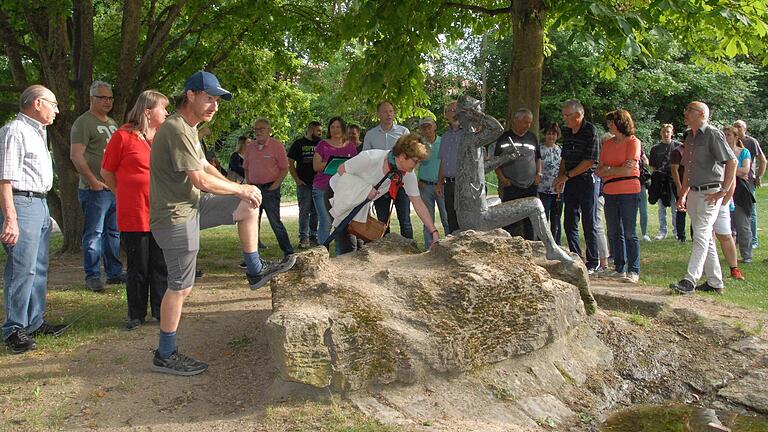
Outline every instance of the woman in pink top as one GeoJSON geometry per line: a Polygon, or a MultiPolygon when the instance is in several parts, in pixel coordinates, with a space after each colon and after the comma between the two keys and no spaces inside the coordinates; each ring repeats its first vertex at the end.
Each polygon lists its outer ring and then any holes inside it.
{"type": "Polygon", "coordinates": [[[319,142],[315,148],[315,152],[313,160],[313,167],[316,173],[313,182],[312,198],[318,215],[318,223],[317,240],[319,244],[324,244],[330,232],[331,222],[331,217],[329,213],[330,205],[329,200],[332,196],[333,192],[329,186],[329,182],[332,176],[322,172],[332,156],[345,157],[350,158],[357,155],[357,150],[354,144],[346,140],[346,124],[341,117],[334,117],[329,120],[327,134],[328,138],[319,142]]]}
{"type": "Polygon", "coordinates": [[[633,284],[639,282],[639,258],[640,246],[636,231],[636,224],[641,192],[639,162],[641,155],[641,142],[635,135],[635,126],[629,113],[625,110],[618,110],[607,113],[606,118],[609,132],[615,136],[603,142],[599,157],[599,162],[596,174],[603,179],[603,190],[606,225],[614,259],[615,270],[606,274],[607,277],[617,277],[633,284]]]}

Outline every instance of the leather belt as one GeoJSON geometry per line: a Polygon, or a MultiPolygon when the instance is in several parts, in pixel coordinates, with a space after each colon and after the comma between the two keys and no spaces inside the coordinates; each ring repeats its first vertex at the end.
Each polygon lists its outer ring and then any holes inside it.
{"type": "Polygon", "coordinates": [[[24,191],[13,189],[12,194],[18,196],[22,196],[38,198],[45,199],[47,198],[47,193],[43,193],[27,191],[24,191]]]}
{"type": "Polygon", "coordinates": [[[431,185],[433,186],[437,184],[437,182],[428,181],[428,180],[419,179],[419,182],[421,182],[427,185],[431,185]]]}
{"type": "Polygon", "coordinates": [[[690,187],[691,190],[696,191],[703,191],[717,188],[721,188],[721,184],[719,183],[714,183],[710,184],[706,184],[701,186],[694,186],[690,187]]]}
{"type": "Polygon", "coordinates": [[[455,177],[445,177],[445,182],[455,182],[455,177]]]}

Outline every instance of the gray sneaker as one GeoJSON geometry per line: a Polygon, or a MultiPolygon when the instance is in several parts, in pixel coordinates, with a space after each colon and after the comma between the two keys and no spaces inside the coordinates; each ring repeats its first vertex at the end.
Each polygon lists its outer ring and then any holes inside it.
{"type": "Polygon", "coordinates": [[[279,263],[266,262],[262,261],[263,266],[261,272],[256,275],[246,274],[251,290],[255,290],[261,287],[278,274],[290,270],[294,265],[296,261],[296,256],[292,254],[287,256],[279,263]]]}
{"type": "Polygon", "coordinates": [[[90,279],[86,279],[85,284],[86,288],[94,292],[101,292],[105,290],[105,286],[103,282],[102,282],[100,278],[92,278],[90,279]]]}
{"type": "Polygon", "coordinates": [[[205,372],[208,368],[208,364],[201,362],[182,354],[175,350],[168,359],[163,359],[159,356],[158,351],[155,351],[153,361],[152,370],[156,372],[164,373],[183,376],[193,376],[205,372]]]}
{"type": "Polygon", "coordinates": [[[625,272],[619,272],[615,270],[609,270],[605,272],[604,272],[602,276],[603,278],[618,279],[623,279],[627,276],[625,272]]]}

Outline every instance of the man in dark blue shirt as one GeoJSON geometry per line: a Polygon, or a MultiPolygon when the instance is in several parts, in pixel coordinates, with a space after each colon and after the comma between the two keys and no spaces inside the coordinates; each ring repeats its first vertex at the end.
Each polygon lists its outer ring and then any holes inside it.
{"type": "Polygon", "coordinates": [[[586,246],[586,266],[590,273],[599,265],[598,255],[596,221],[596,188],[593,174],[595,164],[598,160],[600,148],[599,138],[595,126],[584,119],[584,108],[577,99],[569,99],[563,105],[562,114],[565,125],[563,129],[563,143],[561,157],[560,174],[555,181],[554,188],[562,194],[565,209],[564,228],[570,251],[582,256],[579,238],[578,223],[581,216],[586,246]]]}

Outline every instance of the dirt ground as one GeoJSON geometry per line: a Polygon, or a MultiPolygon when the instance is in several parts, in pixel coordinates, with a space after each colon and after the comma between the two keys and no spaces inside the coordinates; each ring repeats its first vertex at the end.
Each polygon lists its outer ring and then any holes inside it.
{"type": "MultiPolygon", "coordinates": [[[[227,274],[208,274],[200,280],[186,304],[178,338],[179,350],[209,363],[211,368],[205,373],[194,377],[179,377],[152,373],[149,368],[158,335],[158,325],[150,323],[133,332],[111,332],[91,343],[58,353],[42,350],[15,356],[0,352],[0,391],[2,415],[0,430],[17,431],[38,430],[177,431],[256,431],[303,430],[268,415],[276,407],[301,407],[301,402],[291,401],[291,387],[279,382],[263,330],[264,323],[271,312],[271,295],[268,287],[255,291],[249,290],[244,277],[227,274]]],[[[753,329],[768,321],[765,314],[721,304],[709,298],[692,296],[675,298],[674,304],[692,308],[706,316],[727,321],[739,321],[753,329]]],[[[81,269],[75,261],[58,259],[53,266],[50,277],[50,290],[62,289],[81,279],[81,269]]],[[[668,290],[651,287],[626,287],[621,288],[665,295],[668,290]]],[[[761,336],[768,337],[764,327],[761,336]]]]}
{"type": "MultiPolygon", "coordinates": [[[[144,430],[158,431],[183,429],[188,431],[269,430],[258,427],[268,405],[280,404],[282,389],[272,389],[276,373],[262,328],[271,311],[271,295],[268,287],[255,291],[249,289],[244,278],[227,275],[207,275],[201,278],[185,306],[178,342],[179,350],[211,364],[208,372],[194,377],[177,377],[150,372],[150,365],[159,330],[157,323],[149,323],[132,332],[123,331],[65,353],[33,352],[20,355],[0,354],[0,395],[9,403],[3,403],[3,428],[9,430],[54,429],[144,430]]],[[[58,262],[50,274],[50,290],[81,279],[82,267],[58,262]]]]}

